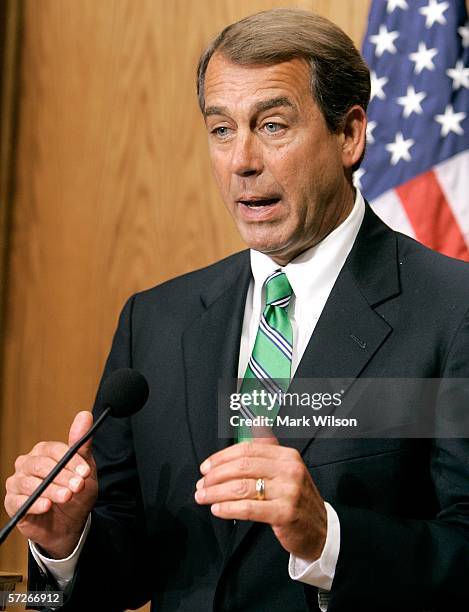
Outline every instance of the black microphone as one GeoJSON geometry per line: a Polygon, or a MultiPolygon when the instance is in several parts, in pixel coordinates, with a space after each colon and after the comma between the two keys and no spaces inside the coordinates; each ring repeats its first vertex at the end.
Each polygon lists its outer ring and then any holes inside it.
{"type": "Polygon", "coordinates": [[[11,531],[50,484],[71,458],[92,435],[109,415],[118,418],[131,416],[141,409],[148,399],[149,389],[147,382],[143,375],[137,371],[129,368],[123,368],[115,371],[108,376],[103,383],[98,394],[96,405],[102,412],[87,433],[81,438],[69,449],[32,494],[0,531],[0,546],[11,531]]]}

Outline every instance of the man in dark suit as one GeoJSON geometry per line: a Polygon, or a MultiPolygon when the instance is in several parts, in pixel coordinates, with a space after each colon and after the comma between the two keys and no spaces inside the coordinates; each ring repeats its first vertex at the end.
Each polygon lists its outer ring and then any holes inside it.
{"type": "MultiPolygon", "coordinates": [[[[267,380],[257,372],[286,366],[293,385],[303,378],[469,378],[469,272],[465,264],[447,259],[388,229],[373,213],[353,186],[352,175],[364,153],[369,73],[349,39],[331,23],[304,11],[280,10],[254,15],[224,30],[203,55],[198,69],[199,98],[207,127],[210,153],[217,185],[245,241],[251,249],[132,297],[123,310],[103,378],[120,366],[140,369],[151,385],[150,399],[144,409],[129,419],[109,420],[96,436],[22,522],[19,527],[31,541],[30,587],[40,590],[54,578],[67,595],[63,610],[121,610],[151,600],[160,612],[189,611],[298,612],[308,610],[462,610],[468,598],[469,542],[468,442],[463,439],[323,439],[277,440],[272,434],[240,445],[218,436],[217,403],[219,380],[225,377],[267,380]]],[[[66,445],[48,441],[17,461],[15,474],[7,481],[6,506],[10,514],[62,453],[66,445]]],[[[71,428],[70,443],[89,425],[90,414],[80,412],[71,428]]],[[[447,409],[442,400],[435,405],[438,418],[447,409]]]]}

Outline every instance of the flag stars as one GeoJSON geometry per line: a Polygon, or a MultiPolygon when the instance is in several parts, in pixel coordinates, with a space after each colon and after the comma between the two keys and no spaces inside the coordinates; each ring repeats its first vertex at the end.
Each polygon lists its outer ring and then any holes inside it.
{"type": "Polygon", "coordinates": [[[403,106],[403,114],[404,118],[408,118],[412,113],[421,114],[424,112],[420,104],[427,95],[425,92],[416,92],[414,86],[408,86],[406,96],[397,97],[397,101],[399,105],[403,106]]]}
{"type": "Polygon", "coordinates": [[[379,29],[379,33],[375,35],[371,35],[369,39],[372,44],[376,45],[375,50],[375,55],[380,58],[386,51],[392,54],[398,53],[393,41],[395,41],[399,37],[399,33],[396,31],[388,31],[386,26],[382,24],[379,29]]]}
{"type": "Polygon", "coordinates": [[[386,96],[383,90],[384,86],[388,83],[389,79],[386,77],[377,77],[376,72],[372,70],[370,74],[371,85],[370,102],[376,97],[382,100],[386,99],[386,96]]]}
{"type": "Polygon", "coordinates": [[[419,9],[419,12],[426,17],[426,22],[425,24],[426,28],[430,28],[436,23],[443,25],[447,23],[445,18],[444,13],[450,6],[448,2],[439,2],[436,0],[428,0],[428,5],[419,9]]]}
{"type": "Polygon", "coordinates": [[[458,90],[461,86],[469,89],[469,68],[464,66],[463,60],[458,60],[454,68],[446,70],[446,74],[453,80],[453,90],[458,90]]]}
{"type": "Polygon", "coordinates": [[[401,159],[405,161],[411,161],[412,158],[410,154],[409,150],[416,142],[412,139],[404,139],[402,132],[397,132],[394,143],[390,143],[385,146],[386,150],[391,153],[391,157],[390,162],[393,166],[397,164],[401,159]]]}
{"type": "Polygon", "coordinates": [[[374,130],[377,126],[377,122],[372,120],[373,121],[368,121],[367,127],[366,130],[366,139],[369,144],[373,144],[375,143],[375,139],[373,133],[374,130]]]}
{"type": "Polygon", "coordinates": [[[463,112],[455,113],[452,105],[447,105],[444,114],[435,115],[434,118],[441,126],[441,136],[446,137],[451,131],[458,135],[463,135],[464,131],[460,124],[465,118],[467,114],[463,112]]]}
{"type": "Polygon", "coordinates": [[[408,5],[406,0],[387,0],[387,13],[390,14],[397,8],[399,8],[403,10],[408,10],[408,5]]]}
{"type": "Polygon", "coordinates": [[[464,0],[381,0],[373,6],[365,38],[364,53],[370,67],[371,97],[366,132],[367,154],[361,167],[353,175],[353,185],[364,190],[371,200],[377,200],[382,194],[419,175],[443,160],[447,160],[463,151],[469,135],[469,107],[466,99],[469,95],[469,23],[463,9],[464,0]]]}
{"type": "Polygon", "coordinates": [[[469,20],[465,25],[458,28],[458,34],[461,36],[462,40],[462,44],[464,48],[465,48],[469,47],[469,20]]]}
{"type": "Polygon", "coordinates": [[[435,48],[427,49],[425,42],[419,42],[418,49],[417,51],[409,54],[409,59],[415,63],[414,70],[415,74],[420,74],[425,68],[432,71],[435,70],[435,66],[433,62],[433,58],[438,54],[438,50],[435,48]]]}

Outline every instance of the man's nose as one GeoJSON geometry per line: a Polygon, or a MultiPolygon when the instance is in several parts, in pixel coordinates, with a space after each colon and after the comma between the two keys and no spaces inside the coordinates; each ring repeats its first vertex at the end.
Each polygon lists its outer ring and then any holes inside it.
{"type": "Polygon", "coordinates": [[[232,152],[232,173],[242,177],[255,176],[260,174],[263,169],[263,165],[262,154],[260,144],[256,138],[255,134],[250,131],[243,132],[239,131],[235,140],[232,152]]]}

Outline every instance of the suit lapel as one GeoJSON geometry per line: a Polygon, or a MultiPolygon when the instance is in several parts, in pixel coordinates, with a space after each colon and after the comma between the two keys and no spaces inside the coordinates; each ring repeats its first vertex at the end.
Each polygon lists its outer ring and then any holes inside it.
{"type": "Polygon", "coordinates": [[[227,270],[208,287],[201,297],[203,306],[202,313],[183,334],[183,348],[186,373],[187,413],[196,457],[200,463],[213,453],[229,444],[230,440],[218,439],[218,415],[217,406],[218,384],[221,379],[232,379],[234,383],[237,377],[240,341],[246,296],[251,276],[248,252],[242,252],[231,268],[227,270]]]}
{"type": "Polygon", "coordinates": [[[391,326],[376,312],[375,307],[400,293],[400,287],[397,264],[396,240],[394,235],[367,206],[362,225],[353,248],[336,281],[292,381],[292,388],[297,380],[307,378],[355,378],[359,376],[378,349],[392,331],[391,326]]]}
{"type": "MultiPolygon", "coordinates": [[[[348,268],[344,268],[341,273],[328,300],[293,379],[289,390],[301,392],[301,379],[321,379],[336,378],[345,379],[340,388],[346,392],[351,381],[359,376],[373,356],[392,331],[391,327],[371,307],[357,287],[348,268]]],[[[293,439],[283,439],[279,437],[280,444],[293,447],[302,453],[311,442],[309,438],[293,439]]],[[[291,417],[296,415],[293,407],[291,417]]]]}
{"type": "MultiPolygon", "coordinates": [[[[183,334],[183,349],[186,377],[186,397],[187,415],[194,451],[199,464],[210,455],[231,443],[231,439],[223,439],[218,436],[218,386],[220,379],[227,378],[236,381],[238,369],[239,349],[246,296],[251,276],[248,251],[240,254],[229,268],[208,286],[201,296],[202,310],[200,315],[183,334]]],[[[215,518],[210,514],[221,547],[224,551],[232,528],[231,522],[215,518]]]]}
{"type": "MultiPolygon", "coordinates": [[[[290,389],[294,392],[297,381],[303,378],[355,378],[359,376],[378,349],[392,332],[392,327],[373,309],[379,304],[399,294],[400,288],[395,234],[367,206],[363,222],[354,245],[338,277],[295,374],[290,389]]],[[[232,552],[236,549],[254,524],[250,521],[238,522],[233,539],[232,552]]],[[[301,453],[305,452],[312,439],[279,439],[280,444],[296,448],[301,453]]]]}

